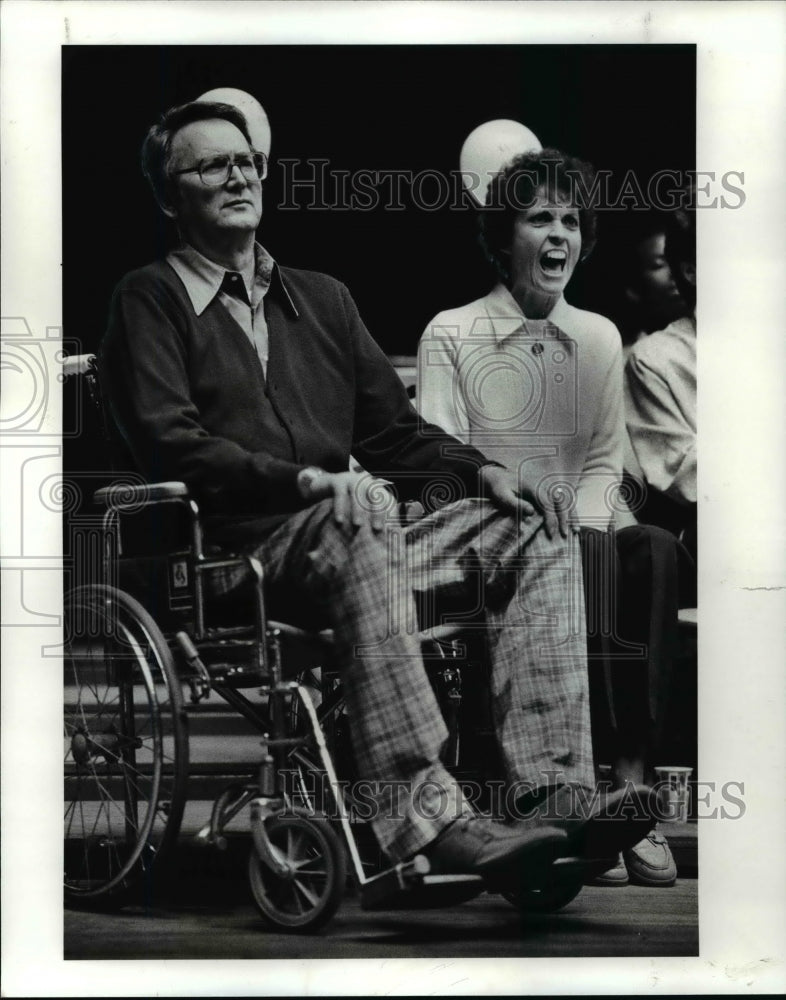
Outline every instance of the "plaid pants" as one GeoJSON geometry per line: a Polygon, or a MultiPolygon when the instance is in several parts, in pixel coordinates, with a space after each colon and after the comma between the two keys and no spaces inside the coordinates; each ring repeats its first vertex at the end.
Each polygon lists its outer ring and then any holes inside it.
{"type": "Polygon", "coordinates": [[[508,780],[538,787],[556,772],[565,781],[594,786],[587,679],[585,623],[578,536],[548,540],[537,517],[519,525],[487,501],[470,499],[452,503],[406,527],[392,517],[382,534],[363,526],[348,538],[332,520],[332,501],[323,501],[294,515],[253,550],[263,564],[272,595],[280,590],[333,627],[351,724],[353,750],[365,793],[375,807],[371,823],[381,847],[395,860],[406,858],[427,844],[458,815],[470,809],[458,785],[439,760],[448,734],[423,665],[413,590],[427,595],[443,588],[467,587],[485,610],[492,665],[492,695],[495,726],[508,780]]]}

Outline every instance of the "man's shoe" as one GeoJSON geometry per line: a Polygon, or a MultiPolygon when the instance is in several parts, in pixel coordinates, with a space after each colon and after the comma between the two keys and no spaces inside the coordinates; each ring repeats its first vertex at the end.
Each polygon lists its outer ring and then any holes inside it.
{"type": "Polygon", "coordinates": [[[526,817],[513,825],[518,828],[544,823],[564,830],[568,837],[567,852],[586,859],[614,858],[621,852],[638,843],[655,826],[658,806],[656,796],[648,786],[628,784],[625,789],[603,794],[596,794],[576,786],[564,785],[548,797],[539,807],[535,815],[526,817]]]}
{"type": "Polygon", "coordinates": [[[666,838],[654,828],[645,838],[624,852],[624,859],[631,882],[639,885],[653,887],[668,887],[675,884],[677,876],[677,868],[666,838]]]}
{"type": "Polygon", "coordinates": [[[567,836],[564,832],[543,823],[524,829],[503,825],[485,817],[461,816],[444,829],[427,847],[417,852],[429,860],[432,874],[474,874],[495,876],[508,869],[519,878],[525,878],[524,873],[531,870],[534,876],[538,870],[548,868],[556,858],[564,853],[567,836]]]}
{"type": "Polygon", "coordinates": [[[622,853],[620,853],[614,866],[599,874],[589,878],[585,881],[585,885],[605,887],[620,887],[627,886],[630,882],[629,874],[622,853]]]}

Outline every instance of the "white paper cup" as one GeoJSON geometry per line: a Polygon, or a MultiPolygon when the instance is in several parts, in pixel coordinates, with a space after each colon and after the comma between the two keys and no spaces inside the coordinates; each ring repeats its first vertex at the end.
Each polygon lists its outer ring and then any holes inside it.
{"type": "Polygon", "coordinates": [[[656,766],[654,769],[658,779],[657,785],[660,793],[659,797],[661,806],[661,818],[666,821],[674,821],[687,822],[690,808],[690,792],[689,779],[694,769],[683,766],[656,766]]]}

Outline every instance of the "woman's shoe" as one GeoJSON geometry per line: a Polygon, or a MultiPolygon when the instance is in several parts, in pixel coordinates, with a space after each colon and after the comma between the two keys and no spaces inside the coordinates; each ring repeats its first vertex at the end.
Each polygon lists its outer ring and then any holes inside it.
{"type": "Polygon", "coordinates": [[[627,886],[630,882],[628,871],[622,853],[618,855],[617,863],[614,866],[599,874],[585,881],[585,885],[607,887],[618,887],[627,886]]]}
{"type": "Polygon", "coordinates": [[[631,882],[638,885],[653,887],[669,887],[675,884],[677,876],[677,867],[666,839],[657,829],[653,829],[644,839],[622,853],[631,882]]]}

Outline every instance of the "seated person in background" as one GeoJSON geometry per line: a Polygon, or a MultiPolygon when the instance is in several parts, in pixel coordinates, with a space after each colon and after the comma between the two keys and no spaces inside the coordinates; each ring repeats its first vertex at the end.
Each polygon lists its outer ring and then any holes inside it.
{"type": "Polygon", "coordinates": [[[603,242],[590,266],[593,281],[588,290],[592,308],[611,318],[619,330],[623,345],[623,355],[625,359],[634,344],[656,330],[660,330],[687,312],[688,308],[679,291],[665,255],[665,244],[668,215],[654,210],[649,212],[632,211],[610,221],[603,242]]]}
{"type": "MultiPolygon", "coordinates": [[[[100,362],[114,423],[138,468],[151,480],[184,480],[208,514],[208,538],[259,557],[273,591],[290,595],[290,609],[315,627],[332,627],[351,723],[352,747],[360,775],[376,792],[372,826],[381,847],[396,862],[424,852],[437,872],[505,873],[515,879],[559,854],[626,847],[652,826],[649,789],[628,789],[639,816],[608,818],[623,798],[610,796],[585,817],[565,802],[565,790],[594,787],[580,586],[570,568],[578,557],[578,541],[556,512],[537,513],[534,498],[514,474],[419,418],[394,371],[365,328],[346,287],[326,275],[280,267],[254,237],[261,217],[266,158],[252,148],[244,116],[232,106],[199,102],[171,109],[150,129],[143,146],[143,167],[163,212],[177,223],[183,245],[164,259],[126,275],[114,293],[100,362]],[[498,707],[498,737],[509,780],[531,804],[540,796],[551,804],[548,823],[537,811],[527,822],[507,825],[476,816],[439,758],[447,733],[423,665],[413,593],[457,584],[474,587],[484,600],[493,649],[493,685],[498,707]],[[432,489],[455,498],[406,531],[397,522],[387,484],[419,500],[432,489]],[[368,473],[347,471],[351,452],[368,473]],[[410,530],[431,544],[405,545],[410,530]],[[563,787],[553,795],[548,776],[556,774],[563,787]]],[[[219,580],[227,593],[239,581],[219,580]]]]}
{"type": "MultiPolygon", "coordinates": [[[[643,779],[657,749],[677,621],[676,539],[662,530],[638,524],[613,532],[620,487],[624,434],[621,342],[616,326],[601,316],[574,308],[563,295],[576,265],[591,251],[595,240],[595,214],[575,197],[577,175],[591,190],[592,168],[553,149],[514,157],[493,180],[479,218],[482,242],[500,280],[484,298],[435,316],[419,342],[417,403],[423,417],[517,472],[521,485],[543,504],[559,504],[580,529],[591,658],[601,662],[606,697],[592,699],[595,737],[612,734],[613,777],[617,786],[643,779]]],[[[632,878],[649,885],[673,885],[677,872],[665,839],[656,833],[627,851],[607,880],[615,883],[632,878]]]]}
{"type": "Polygon", "coordinates": [[[640,514],[681,536],[695,559],[696,507],[696,318],[695,209],[678,209],[672,215],[666,240],[666,252],[675,280],[688,307],[688,314],[634,345],[625,368],[625,409],[631,456],[626,462],[627,471],[642,478],[648,488],[647,502],[640,514]]]}

